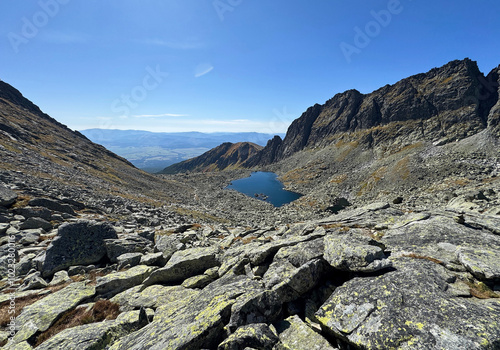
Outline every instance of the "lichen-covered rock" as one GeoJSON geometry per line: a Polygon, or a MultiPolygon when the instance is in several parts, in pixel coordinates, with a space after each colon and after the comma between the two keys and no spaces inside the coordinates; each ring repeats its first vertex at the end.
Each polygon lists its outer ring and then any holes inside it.
{"type": "Polygon", "coordinates": [[[203,274],[204,275],[199,275],[191,277],[183,281],[182,286],[186,288],[202,288],[209,284],[214,279],[207,275],[203,274]]]}
{"type": "Polygon", "coordinates": [[[56,272],[53,277],[50,283],[49,284],[50,286],[54,286],[69,282],[71,282],[72,281],[67,272],[63,270],[62,271],[56,272]]]}
{"type": "Polygon", "coordinates": [[[204,272],[208,268],[220,265],[220,264],[217,258],[218,252],[216,248],[209,247],[203,248],[193,248],[176,252],[167,263],[164,267],[154,271],[148,279],[144,281],[144,285],[147,286],[158,283],[162,283],[179,282],[185,279],[204,272]]]}
{"type": "Polygon", "coordinates": [[[149,322],[143,308],[141,310],[126,312],[119,315],[116,320],[110,320],[102,322],[83,325],[67,329],[57,334],[40,345],[35,349],[40,350],[62,349],[69,350],[86,350],[103,349],[115,340],[119,338],[135,331],[145,326],[149,322]]]}
{"type": "Polygon", "coordinates": [[[41,273],[38,271],[28,276],[24,279],[23,283],[19,288],[20,291],[22,291],[38,289],[44,288],[48,286],[48,283],[41,277],[41,273]]]}
{"type": "Polygon", "coordinates": [[[149,308],[156,309],[161,306],[173,302],[182,300],[182,299],[194,296],[199,292],[180,286],[172,286],[152,285],[140,292],[138,292],[128,297],[127,304],[134,308],[149,308]]]}
{"type": "Polygon", "coordinates": [[[500,249],[495,249],[492,247],[484,247],[483,249],[464,247],[457,248],[456,255],[458,260],[465,268],[477,278],[483,280],[489,280],[491,281],[500,280],[500,249]]]}
{"type": "Polygon", "coordinates": [[[154,266],[162,267],[166,264],[166,260],[161,252],[157,253],[152,253],[146,254],[141,257],[140,263],[141,265],[154,266]]]}
{"type": "Polygon", "coordinates": [[[292,316],[282,321],[281,321],[276,324],[276,329],[279,335],[279,342],[273,350],[335,350],[336,348],[331,345],[326,339],[312,329],[297,316],[292,316]]]}
{"type": "Polygon", "coordinates": [[[231,317],[228,326],[231,331],[233,331],[239,327],[251,323],[263,323],[276,321],[279,317],[282,311],[282,301],[279,296],[275,291],[267,290],[262,290],[256,289],[239,297],[233,306],[231,312],[231,317]]]}
{"type": "Polygon", "coordinates": [[[324,238],[318,238],[313,240],[299,243],[297,245],[286,247],[281,248],[275,256],[273,260],[287,260],[296,267],[302,266],[303,265],[314,259],[322,257],[324,253],[324,238]]]}
{"type": "Polygon", "coordinates": [[[355,233],[348,233],[337,235],[329,235],[325,237],[325,247],[324,258],[333,268],[344,271],[361,272],[372,272],[391,267],[391,262],[386,258],[383,245],[372,239],[355,233]]]}
{"type": "Polygon", "coordinates": [[[47,249],[43,266],[43,275],[48,276],[52,275],[56,272],[76,265],[87,265],[99,262],[106,254],[106,251],[103,240],[117,237],[116,230],[108,223],[99,223],[92,221],[80,221],[75,223],[65,223],[59,227],[57,235],[52,241],[47,249]]]}
{"type": "Polygon", "coordinates": [[[500,302],[495,300],[482,301],[468,298],[457,298],[449,290],[449,283],[454,281],[442,266],[426,260],[407,258],[398,258],[394,264],[396,270],[377,277],[354,278],[338,288],[319,310],[316,315],[324,330],[336,337],[361,348],[372,349],[423,349],[436,348],[448,350],[457,349],[493,349],[499,347],[500,331],[499,323],[500,309],[500,302]]]}
{"type": "Polygon", "coordinates": [[[12,340],[17,343],[28,339],[38,332],[42,332],[48,329],[59,316],[65,312],[73,308],[79,304],[84,300],[90,298],[95,295],[95,288],[92,286],[88,286],[83,282],[80,282],[71,284],[63,289],[47,296],[31,305],[25,307],[16,320],[16,324],[20,327],[17,334],[12,340]]]}
{"type": "Polygon", "coordinates": [[[258,284],[244,276],[238,276],[229,274],[212,283],[200,292],[186,298],[163,305],[156,310],[154,320],[142,329],[127,336],[114,343],[109,350],[142,350],[153,349],[157,350],[168,349],[201,349],[216,348],[219,343],[223,341],[224,326],[229,320],[232,306],[239,295],[256,288],[258,284]]]}
{"type": "Polygon", "coordinates": [[[117,239],[108,239],[104,241],[107,255],[111,262],[118,262],[117,258],[122,255],[128,253],[140,253],[144,254],[152,252],[153,247],[153,243],[149,240],[140,236],[136,235],[130,235],[123,238],[117,239]]]}
{"type": "Polygon", "coordinates": [[[217,347],[218,350],[243,350],[248,347],[259,349],[272,349],[279,339],[272,331],[268,325],[264,323],[255,323],[240,327],[217,347]]]}
{"type": "Polygon", "coordinates": [[[96,291],[97,294],[104,294],[111,293],[116,294],[120,292],[130,288],[141,284],[156,268],[154,267],[139,265],[128,270],[120,272],[114,273],[101,277],[97,278],[96,291]]]}

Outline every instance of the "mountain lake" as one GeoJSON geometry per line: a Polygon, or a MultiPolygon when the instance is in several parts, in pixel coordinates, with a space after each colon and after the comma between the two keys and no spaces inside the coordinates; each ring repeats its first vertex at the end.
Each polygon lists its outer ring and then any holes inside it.
{"type": "Polygon", "coordinates": [[[283,184],[277,179],[277,175],[272,172],[254,172],[248,177],[232,181],[231,184],[226,187],[228,189],[233,189],[248,196],[260,199],[270,203],[276,207],[278,207],[291,202],[301,197],[302,194],[286,190],[284,188],[283,184]]]}

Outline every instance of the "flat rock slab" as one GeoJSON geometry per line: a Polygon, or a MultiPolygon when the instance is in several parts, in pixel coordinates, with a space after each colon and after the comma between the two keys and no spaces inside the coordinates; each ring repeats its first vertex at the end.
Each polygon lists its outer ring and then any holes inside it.
{"type": "Polygon", "coordinates": [[[115,294],[125,290],[141,284],[156,268],[151,266],[139,265],[128,270],[120,272],[110,274],[103,277],[99,277],[97,280],[96,289],[96,294],[106,294],[111,292],[115,294]]]}
{"type": "Polygon", "coordinates": [[[86,299],[93,297],[95,294],[95,288],[92,286],[88,286],[83,282],[80,282],[71,284],[63,289],[47,296],[31,305],[25,307],[19,316],[16,320],[16,324],[21,326],[13,340],[17,343],[28,339],[36,333],[45,331],[51,326],[60,315],[76,306],[86,299]]]}
{"type": "Polygon", "coordinates": [[[477,249],[466,247],[458,247],[456,254],[457,258],[464,267],[477,278],[481,280],[492,281],[500,281],[500,250],[492,249],[477,249]]]}
{"type": "Polygon", "coordinates": [[[320,308],[316,315],[324,330],[356,347],[370,349],[427,349],[464,350],[497,348],[500,337],[500,300],[481,300],[469,298],[456,298],[449,289],[448,273],[443,266],[424,260],[408,258],[399,258],[394,264],[396,270],[377,277],[354,278],[335,290],[331,297],[320,308]]]}
{"type": "Polygon", "coordinates": [[[37,347],[36,349],[41,350],[63,349],[68,350],[85,350],[102,349],[115,340],[121,337],[140,329],[148,323],[146,313],[141,314],[140,310],[127,312],[120,314],[116,320],[107,321],[79,326],[67,329],[57,334],[37,347]]]}
{"type": "Polygon", "coordinates": [[[312,329],[296,315],[276,323],[276,329],[279,334],[279,338],[280,342],[276,345],[275,350],[337,350],[326,339],[312,329]]]}
{"type": "Polygon", "coordinates": [[[33,207],[42,207],[55,211],[68,214],[75,216],[76,214],[71,206],[67,204],[62,204],[54,200],[45,198],[35,198],[31,200],[30,200],[28,204],[33,207]]]}
{"type": "Polygon", "coordinates": [[[179,286],[171,286],[153,285],[148,287],[141,292],[135,293],[128,298],[128,304],[135,308],[141,308],[139,307],[156,309],[161,306],[173,302],[192,296],[196,296],[199,292],[179,286]]]}
{"type": "Polygon", "coordinates": [[[142,329],[119,340],[111,346],[109,350],[142,350],[153,349],[157,350],[170,349],[201,349],[216,348],[221,341],[224,333],[223,329],[229,320],[232,306],[238,296],[256,288],[258,284],[244,276],[229,275],[217,280],[195,295],[168,303],[156,310],[154,320],[142,329]]]}
{"type": "Polygon", "coordinates": [[[43,266],[43,276],[51,276],[56,272],[72,266],[93,264],[99,262],[106,254],[106,250],[104,244],[104,239],[116,238],[117,234],[114,228],[108,223],[98,223],[94,221],[82,221],[74,223],[66,223],[60,226],[57,234],[47,249],[43,266]]]}
{"type": "Polygon", "coordinates": [[[347,233],[339,235],[329,235],[325,237],[324,259],[334,268],[341,271],[362,272],[372,272],[391,267],[391,262],[386,257],[384,252],[383,245],[372,239],[355,233],[347,233]]]}
{"type": "Polygon", "coordinates": [[[192,248],[174,253],[171,258],[164,267],[159,269],[152,273],[150,277],[143,283],[147,286],[159,283],[165,283],[180,282],[187,278],[203,273],[206,269],[217,266],[220,264],[217,258],[218,252],[216,248],[209,247],[207,248],[192,248]]]}

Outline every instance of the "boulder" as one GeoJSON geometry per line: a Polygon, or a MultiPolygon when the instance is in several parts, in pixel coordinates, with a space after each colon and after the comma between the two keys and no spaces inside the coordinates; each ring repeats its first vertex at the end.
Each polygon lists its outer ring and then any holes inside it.
{"type": "Polygon", "coordinates": [[[459,247],[456,252],[457,259],[472,275],[478,279],[488,281],[500,281],[500,249],[495,249],[492,247],[485,247],[482,249],[466,247],[459,247]]]}
{"type": "Polygon", "coordinates": [[[130,288],[141,284],[151,273],[155,268],[154,267],[139,265],[128,270],[120,272],[114,273],[101,277],[97,278],[96,289],[96,293],[101,295],[110,293],[115,294],[130,288]]]}
{"type": "Polygon", "coordinates": [[[90,298],[95,295],[95,288],[92,286],[88,286],[83,282],[80,282],[71,284],[63,289],[47,296],[31,305],[24,307],[21,313],[16,319],[16,323],[20,328],[12,340],[17,343],[30,339],[35,333],[46,331],[56,320],[62,314],[78,305],[84,300],[90,298]]]}
{"type": "Polygon", "coordinates": [[[164,254],[160,252],[158,253],[153,253],[142,255],[140,262],[141,265],[155,266],[162,267],[166,264],[166,260],[163,255],[164,254]]]}
{"type": "Polygon", "coordinates": [[[396,270],[377,277],[355,277],[336,289],[329,299],[323,304],[316,314],[316,318],[327,333],[358,348],[371,349],[427,349],[432,348],[448,350],[498,348],[500,336],[500,329],[497,324],[500,313],[500,302],[493,300],[489,302],[482,302],[469,298],[457,298],[448,288],[455,280],[444,267],[428,260],[409,258],[399,258],[393,263],[396,270]]]}
{"type": "Polygon", "coordinates": [[[125,237],[118,239],[109,239],[105,240],[105,247],[108,258],[114,263],[118,262],[117,258],[122,255],[128,253],[139,253],[144,254],[150,252],[152,252],[153,246],[152,242],[144,238],[137,235],[129,235],[125,237]]]}
{"type": "Polygon", "coordinates": [[[193,248],[176,252],[167,263],[164,267],[153,272],[149,278],[144,281],[144,285],[147,286],[158,283],[167,283],[180,282],[188,278],[198,274],[201,274],[208,268],[220,265],[217,256],[219,251],[215,248],[210,247],[206,248],[193,248]]]}
{"type": "Polygon", "coordinates": [[[119,350],[123,349],[134,350],[161,349],[214,349],[223,341],[224,326],[229,320],[232,306],[235,302],[236,297],[257,287],[257,283],[250,280],[245,276],[227,275],[212,283],[200,292],[195,292],[190,296],[164,304],[157,309],[153,321],[142,329],[128,336],[122,338],[111,346],[109,350],[119,350]]]}
{"type": "Polygon", "coordinates": [[[35,244],[40,240],[40,236],[45,232],[43,228],[36,228],[32,229],[27,229],[19,232],[15,237],[19,237],[17,242],[20,244],[27,246],[34,244],[35,244]]]}
{"type": "Polygon", "coordinates": [[[391,262],[386,257],[384,251],[384,246],[371,238],[352,232],[346,234],[334,235],[329,235],[325,237],[325,246],[324,259],[334,268],[342,271],[359,272],[372,272],[391,267],[391,262]]]}
{"type": "Polygon", "coordinates": [[[18,197],[17,193],[16,193],[8,188],[2,183],[0,183],[0,206],[3,207],[8,207],[15,203],[18,197]]]}
{"type": "Polygon", "coordinates": [[[156,309],[162,306],[191,296],[195,296],[198,292],[181,286],[172,286],[152,285],[142,291],[131,295],[127,301],[128,305],[135,308],[149,308],[156,309]]]}
{"type": "Polygon", "coordinates": [[[39,350],[63,349],[70,350],[84,350],[103,349],[117,339],[138,330],[148,324],[148,321],[145,309],[127,312],[121,314],[114,320],[108,320],[101,322],[83,325],[66,329],[44,342],[35,349],[39,350]]]}
{"type": "Polygon", "coordinates": [[[128,265],[129,267],[133,267],[139,265],[140,262],[143,255],[142,253],[126,253],[117,257],[117,262],[119,267],[124,267],[128,265]]]}
{"type": "Polygon", "coordinates": [[[21,215],[26,218],[36,217],[41,218],[47,221],[50,221],[52,217],[52,213],[49,209],[42,207],[22,207],[24,208],[19,208],[15,210],[15,213],[21,215]]]}
{"type": "Polygon", "coordinates": [[[23,284],[19,287],[19,291],[23,291],[30,290],[40,289],[44,288],[48,286],[48,283],[41,277],[41,273],[38,271],[29,276],[28,276],[24,279],[23,284]]]}
{"type": "Polygon", "coordinates": [[[41,228],[45,231],[50,231],[52,228],[52,224],[49,222],[41,218],[37,217],[30,217],[19,226],[20,230],[33,229],[37,229],[41,228]]]}
{"type": "Polygon", "coordinates": [[[62,271],[56,272],[53,277],[50,283],[49,284],[50,286],[54,286],[69,282],[73,282],[72,281],[67,272],[63,270],[62,271]]]}
{"type": "Polygon", "coordinates": [[[99,223],[92,221],[80,221],[75,223],[66,223],[60,226],[57,234],[47,249],[44,263],[43,264],[43,276],[50,276],[59,271],[75,265],[87,265],[96,263],[106,256],[106,249],[104,243],[105,239],[117,238],[116,230],[108,223],[99,223]]]}
{"type": "Polygon", "coordinates": [[[66,204],[62,204],[54,200],[45,198],[35,198],[31,200],[30,200],[28,204],[33,207],[42,207],[55,211],[68,214],[73,216],[77,215],[73,209],[70,205],[66,204]]]}
{"type": "Polygon", "coordinates": [[[273,350],[336,350],[327,340],[311,328],[297,316],[295,315],[277,323],[275,326],[278,333],[280,341],[273,350]]]}
{"type": "Polygon", "coordinates": [[[247,347],[259,349],[273,349],[273,346],[277,343],[279,339],[273,332],[267,324],[263,323],[255,323],[240,327],[217,347],[217,350],[243,350],[247,347]]]}

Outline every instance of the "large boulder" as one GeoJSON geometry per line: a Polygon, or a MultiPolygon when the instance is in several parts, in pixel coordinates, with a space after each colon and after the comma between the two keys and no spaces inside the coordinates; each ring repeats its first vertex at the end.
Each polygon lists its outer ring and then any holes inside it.
{"type": "Polygon", "coordinates": [[[394,266],[396,270],[377,277],[356,277],[337,288],[328,300],[324,303],[316,314],[318,321],[327,333],[352,345],[356,348],[369,349],[433,349],[456,350],[497,349],[500,345],[500,329],[497,324],[500,314],[500,302],[493,300],[480,301],[476,299],[455,297],[451,285],[457,279],[441,265],[427,260],[406,257],[394,260],[394,266]]]}
{"type": "Polygon", "coordinates": [[[63,289],[47,296],[31,305],[25,307],[17,318],[16,323],[20,327],[13,339],[13,343],[19,343],[29,339],[38,332],[46,331],[62,314],[78,305],[83,301],[95,295],[95,288],[82,282],[71,284],[63,289]]]}
{"type": "Polygon", "coordinates": [[[287,350],[291,349],[296,350],[335,350],[335,348],[323,337],[311,328],[297,316],[292,316],[282,321],[281,321],[276,324],[276,329],[279,335],[280,342],[276,345],[275,350],[287,350]]]}
{"type": "Polygon", "coordinates": [[[149,278],[144,281],[144,285],[147,286],[158,283],[166,283],[181,282],[186,279],[195,275],[202,274],[206,269],[220,265],[220,264],[217,258],[218,253],[218,249],[210,247],[194,248],[176,252],[167,263],[164,267],[153,272],[149,278]]]}
{"type": "Polygon", "coordinates": [[[0,183],[0,207],[8,207],[13,204],[17,200],[18,196],[15,192],[6,187],[3,183],[0,183]]]}
{"type": "Polygon", "coordinates": [[[128,270],[107,275],[103,277],[99,277],[97,280],[96,289],[96,293],[100,294],[104,294],[111,293],[116,294],[120,292],[140,284],[148,277],[155,268],[156,267],[152,267],[143,265],[139,265],[128,270]]]}
{"type": "Polygon", "coordinates": [[[106,256],[106,249],[104,243],[105,239],[117,238],[117,234],[114,228],[108,223],[100,223],[92,221],[80,221],[75,223],[66,223],[60,226],[57,234],[47,249],[44,263],[43,264],[43,276],[52,276],[55,272],[77,265],[90,265],[98,262],[106,256]]]}
{"type": "Polygon", "coordinates": [[[376,241],[370,238],[354,232],[345,234],[337,235],[329,235],[325,237],[325,247],[324,258],[333,268],[344,271],[357,272],[372,272],[391,267],[391,262],[386,257],[384,250],[384,246],[376,241]]]}

